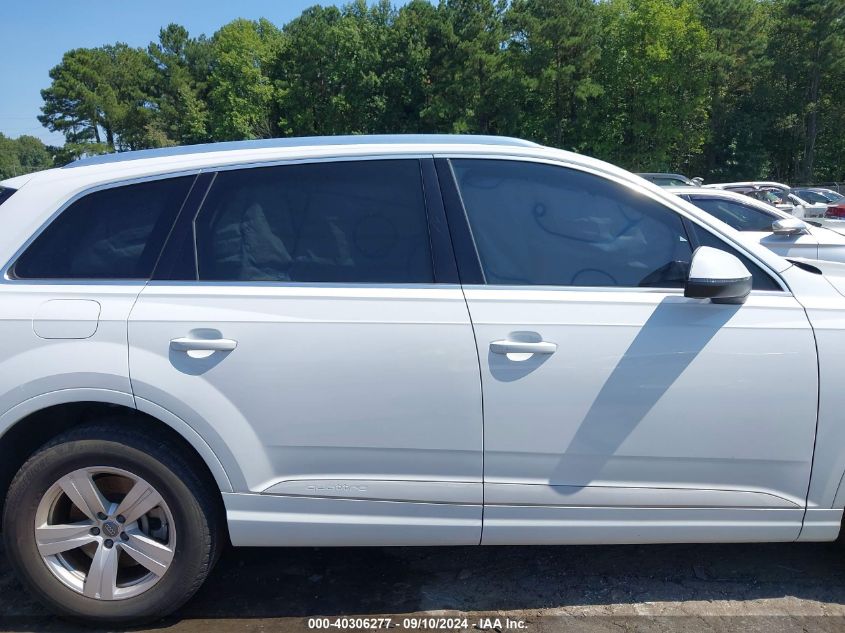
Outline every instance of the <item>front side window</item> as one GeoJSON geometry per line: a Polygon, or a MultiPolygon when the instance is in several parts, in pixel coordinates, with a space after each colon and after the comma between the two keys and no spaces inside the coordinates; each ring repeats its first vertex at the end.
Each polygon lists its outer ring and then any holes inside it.
{"type": "Polygon", "coordinates": [[[696,247],[701,246],[707,246],[730,253],[740,259],[747,269],[752,275],[752,288],[755,290],[768,290],[777,291],[782,290],[778,283],[766,272],[749,258],[725,242],[720,238],[709,231],[691,222],[687,222],[690,229],[690,235],[696,247]]]}
{"type": "Polygon", "coordinates": [[[57,216],[33,242],[16,262],[12,271],[14,277],[26,279],[148,279],[164,243],[194,180],[194,176],[186,176],[115,187],[91,193],[74,202],[57,216]]]}
{"type": "Polygon", "coordinates": [[[564,167],[529,162],[481,159],[454,159],[452,165],[487,283],[518,285],[655,287],[677,288],[684,286],[691,257],[691,249],[682,220],[672,211],[647,197],[604,178],[564,167]]]}
{"type": "Polygon", "coordinates": [[[226,171],[218,174],[194,223],[197,275],[199,280],[222,281],[334,282],[339,283],[432,283],[433,270],[420,168],[418,160],[368,160],[313,163],[226,171]]]}
{"type": "Polygon", "coordinates": [[[722,198],[710,198],[691,196],[690,201],[697,206],[738,231],[771,232],[773,222],[780,218],[776,215],[765,212],[750,205],[743,204],[722,198]]]}

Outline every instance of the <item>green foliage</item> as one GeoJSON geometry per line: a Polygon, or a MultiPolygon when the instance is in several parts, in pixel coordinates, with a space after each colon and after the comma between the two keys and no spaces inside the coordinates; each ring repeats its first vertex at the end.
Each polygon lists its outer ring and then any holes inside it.
{"type": "MultiPolygon", "coordinates": [[[[145,50],[117,44],[68,51],[50,74],[52,83],[43,93],[42,124],[65,135],[66,145],[51,154],[56,161],[103,151],[269,136],[356,133],[446,132],[508,134],[594,155],[630,169],[685,171],[711,180],[773,176],[784,180],[845,179],[845,0],[437,0],[412,0],[398,9],[387,0],[356,0],[342,7],[314,6],[286,25],[239,19],[223,26],[210,37],[192,37],[181,25],[168,24],[145,50]]],[[[0,164],[22,169],[44,162],[11,160],[18,152],[4,148],[0,164]]]]}
{"type": "Polygon", "coordinates": [[[15,139],[9,138],[0,133],[0,180],[51,167],[55,162],[49,149],[38,139],[32,136],[23,135],[15,139]]]}
{"type": "Polygon", "coordinates": [[[507,66],[511,69],[508,79],[508,103],[519,105],[510,109],[509,114],[514,120],[509,128],[519,130],[519,135],[550,145],[575,149],[582,143],[586,111],[594,100],[604,94],[604,88],[596,81],[596,71],[601,53],[599,44],[601,32],[598,13],[592,0],[576,0],[569,2],[554,0],[514,0],[505,20],[509,33],[507,66]]]}
{"type": "Polygon", "coordinates": [[[177,24],[171,24],[160,30],[158,43],[151,43],[147,51],[156,68],[151,100],[156,111],[155,119],[151,129],[155,130],[159,140],[158,145],[183,144],[202,142],[210,139],[207,82],[212,55],[210,42],[204,38],[191,39],[187,30],[177,24]]]}
{"type": "MultiPolygon", "coordinates": [[[[833,119],[842,111],[843,103],[834,104],[828,99],[831,94],[841,90],[842,83],[845,79],[845,0],[783,0],[773,5],[773,25],[768,54],[775,61],[768,77],[771,89],[769,93],[774,123],[766,130],[769,136],[767,145],[772,157],[774,174],[810,180],[814,172],[816,146],[819,140],[819,114],[827,107],[833,106],[833,119]]],[[[839,154],[839,177],[843,176],[843,155],[839,154]]]]}
{"type": "Polygon", "coordinates": [[[133,149],[151,146],[146,130],[152,119],[149,90],[155,76],[155,68],[144,51],[119,43],[95,49],[74,49],[65,54],[61,63],[50,71],[52,82],[50,87],[42,91],[44,103],[39,119],[49,130],[63,132],[70,143],[104,143],[117,149],[133,149]]]}
{"type": "Polygon", "coordinates": [[[251,21],[238,19],[222,27],[211,39],[212,52],[210,68],[208,101],[211,113],[210,132],[214,140],[228,140],[272,137],[277,131],[270,113],[277,93],[273,80],[269,73],[271,65],[276,58],[282,45],[281,32],[268,20],[251,21]]]}
{"type": "Polygon", "coordinates": [[[762,116],[757,107],[765,87],[759,80],[771,72],[772,62],[766,55],[770,22],[768,13],[758,0],[701,0],[699,4],[700,19],[711,38],[704,60],[708,87],[709,113],[709,133],[698,168],[712,179],[733,180],[751,178],[766,172],[767,153],[762,138],[769,123],[767,116],[762,116]]]}
{"type": "Polygon", "coordinates": [[[708,34],[698,18],[693,4],[685,0],[613,0],[601,7],[602,31],[604,35],[604,48],[597,74],[597,81],[604,89],[604,96],[591,111],[592,124],[587,150],[638,170],[688,170],[694,157],[701,152],[706,138],[707,86],[703,53],[710,47],[708,34]]]}
{"type": "Polygon", "coordinates": [[[284,28],[285,45],[278,59],[276,69],[279,80],[279,125],[285,134],[304,135],[372,132],[377,130],[386,108],[386,99],[382,90],[382,53],[387,43],[389,26],[393,18],[393,11],[386,2],[370,8],[362,1],[343,8],[314,6],[284,28]]]}

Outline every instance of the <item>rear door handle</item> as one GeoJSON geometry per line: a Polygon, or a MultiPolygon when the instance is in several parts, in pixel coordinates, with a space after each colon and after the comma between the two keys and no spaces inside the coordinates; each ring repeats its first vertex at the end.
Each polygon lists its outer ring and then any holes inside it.
{"type": "Polygon", "coordinates": [[[557,343],[543,341],[535,342],[525,342],[519,341],[499,340],[490,343],[490,350],[494,353],[502,354],[519,353],[552,354],[557,350],[557,343]]]}
{"type": "Polygon", "coordinates": [[[220,338],[214,339],[201,339],[197,338],[183,337],[170,340],[170,348],[177,351],[233,351],[237,346],[237,341],[229,339],[220,338]]]}

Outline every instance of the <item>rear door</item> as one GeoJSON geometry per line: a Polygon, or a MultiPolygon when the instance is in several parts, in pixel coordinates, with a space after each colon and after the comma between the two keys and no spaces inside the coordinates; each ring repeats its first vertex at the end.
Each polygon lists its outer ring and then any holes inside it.
{"type": "MultiPolygon", "coordinates": [[[[0,286],[0,320],[4,353],[0,365],[0,409],[5,411],[31,398],[91,399],[133,407],[126,347],[127,319],[132,306],[151,273],[168,234],[194,181],[194,175],[107,184],[85,191],[66,201],[34,236],[5,271],[0,286]]],[[[32,202],[30,184],[11,196],[8,189],[0,190],[4,212],[26,215],[37,205],[32,202]]]]}
{"type": "Polygon", "coordinates": [[[139,405],[164,407],[191,425],[221,459],[237,494],[225,495],[233,541],[242,545],[478,543],[481,523],[482,435],[480,383],[472,327],[456,274],[432,162],[410,158],[314,162],[234,169],[203,175],[210,183],[200,209],[182,215],[155,276],[139,297],[129,323],[131,379],[139,405]]]}

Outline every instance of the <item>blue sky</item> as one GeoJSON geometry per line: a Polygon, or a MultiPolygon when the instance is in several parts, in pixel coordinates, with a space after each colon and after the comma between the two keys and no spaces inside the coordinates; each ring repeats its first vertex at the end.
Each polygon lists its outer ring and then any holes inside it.
{"type": "Polygon", "coordinates": [[[182,24],[193,35],[210,35],[222,25],[238,17],[253,19],[265,17],[280,26],[299,15],[303,9],[316,4],[346,4],[342,2],[314,0],[242,0],[237,2],[217,0],[75,0],[4,0],[0,15],[0,132],[13,137],[28,133],[52,144],[61,144],[64,136],[48,132],[37,120],[41,104],[40,90],[49,85],[49,70],[59,63],[64,52],[73,48],[98,46],[119,41],[135,46],[145,46],[157,37],[160,28],[171,22],[182,24]]]}

